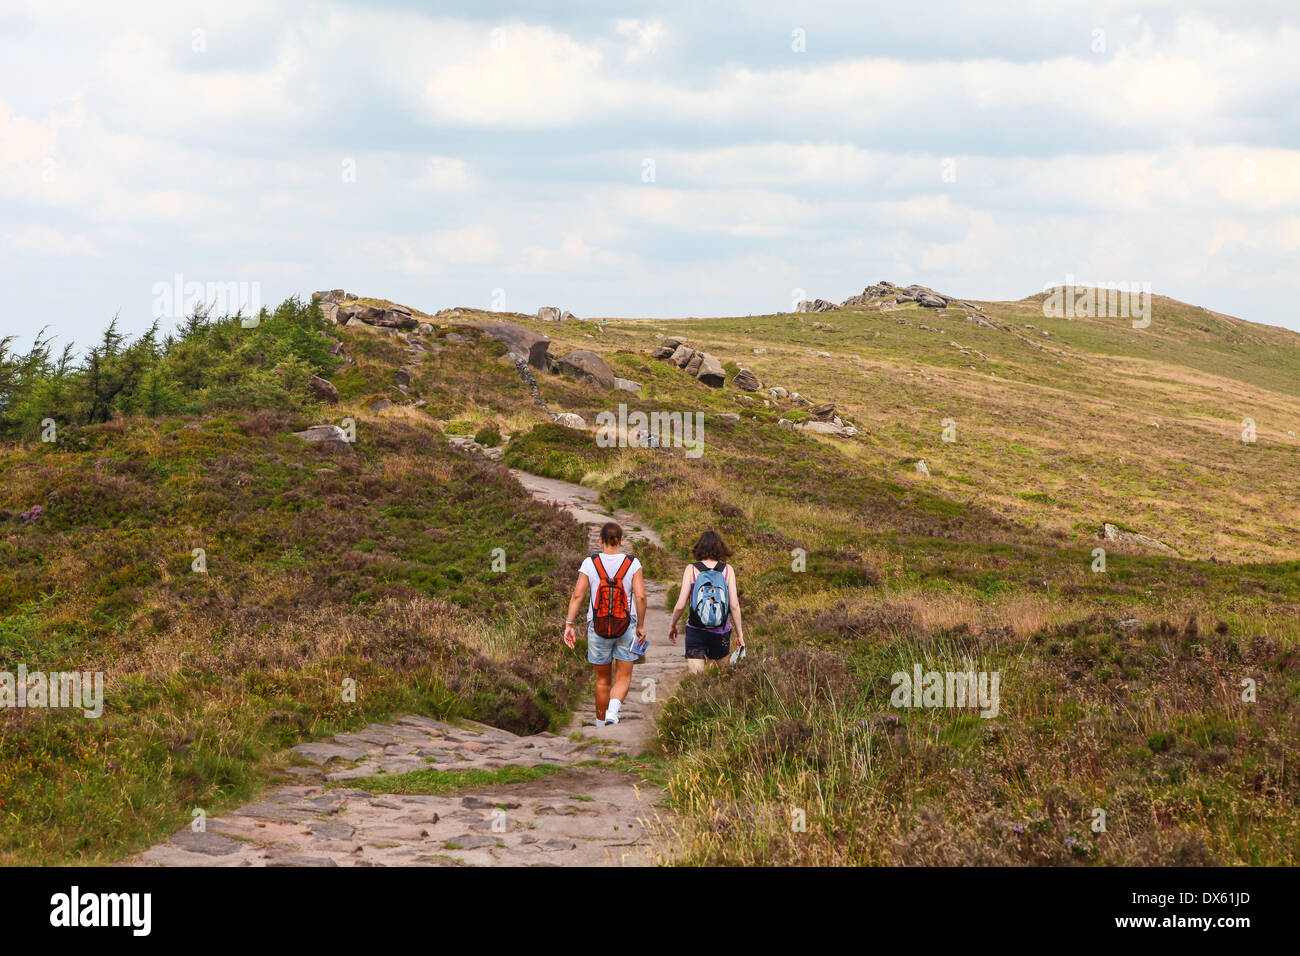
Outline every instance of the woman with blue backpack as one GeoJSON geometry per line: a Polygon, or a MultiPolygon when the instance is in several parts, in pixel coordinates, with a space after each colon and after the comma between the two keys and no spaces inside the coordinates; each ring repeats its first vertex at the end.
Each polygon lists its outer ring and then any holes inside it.
{"type": "Polygon", "coordinates": [[[691,673],[701,673],[707,664],[724,667],[731,653],[730,638],[734,630],[737,644],[735,652],[731,657],[733,663],[744,655],[745,644],[735,571],[726,561],[733,554],[716,531],[706,530],[691,550],[695,561],[684,569],[679,597],[674,611],[669,633],[669,641],[675,644],[678,636],[678,623],[684,611],[689,610],[685,628],[685,656],[691,673]]]}

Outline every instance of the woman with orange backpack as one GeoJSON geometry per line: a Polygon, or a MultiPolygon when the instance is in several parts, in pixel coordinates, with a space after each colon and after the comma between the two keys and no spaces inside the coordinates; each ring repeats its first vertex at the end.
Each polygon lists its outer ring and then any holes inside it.
{"type": "Polygon", "coordinates": [[[600,530],[602,550],[586,558],[580,567],[568,608],[563,639],[571,650],[576,644],[575,619],[583,599],[589,595],[587,618],[588,661],[593,665],[596,679],[596,725],[617,724],[622,703],[629,689],[634,664],[648,645],[642,621],[646,618],[646,597],[641,565],[638,559],[621,551],[622,529],[616,522],[607,522],[600,530]]]}

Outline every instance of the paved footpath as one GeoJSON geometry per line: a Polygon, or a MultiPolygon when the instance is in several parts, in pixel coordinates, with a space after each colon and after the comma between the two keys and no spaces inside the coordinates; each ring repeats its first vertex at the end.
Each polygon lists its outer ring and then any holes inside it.
{"type": "MultiPolygon", "coordinates": [[[[452,725],[416,714],[293,748],[309,765],[288,768],[295,781],[225,815],[208,819],[204,833],[186,828],[127,862],[131,865],[244,866],[557,865],[645,865],[661,862],[667,853],[661,792],[613,765],[619,756],[640,753],[653,734],[657,707],[670,696],[686,670],[682,650],[667,643],[668,619],[661,582],[647,582],[649,647],[645,663],[637,665],[619,725],[596,728],[590,698],[561,735],[546,733],[524,736],[473,722],[452,725]],[[559,772],[526,782],[438,796],[393,794],[349,788],[347,780],[422,770],[494,769],[543,764],[561,767],[559,772]]],[[[659,539],[634,514],[600,508],[594,492],[579,485],[513,472],[536,498],[563,506],[588,527],[591,550],[597,550],[598,526],[611,518],[625,527],[625,547],[659,539]]]]}

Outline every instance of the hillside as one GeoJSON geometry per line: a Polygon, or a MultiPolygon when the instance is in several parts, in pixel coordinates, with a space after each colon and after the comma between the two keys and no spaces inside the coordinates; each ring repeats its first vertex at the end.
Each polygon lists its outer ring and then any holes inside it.
{"type": "Polygon", "coordinates": [[[281,747],[405,708],[539,730],[573,704],[584,680],[551,632],[583,545],[577,525],[529,501],[504,466],[583,483],[651,520],[670,553],[645,554],[649,571],[669,577],[702,527],[717,527],[736,552],[754,655],[732,673],[689,679],[662,714],[658,748],[639,768],[663,780],[682,823],[686,862],[771,863],[1295,863],[1299,837],[1297,751],[1300,482],[1292,467],[1300,424],[1300,337],[1156,297],[1148,329],[1121,319],[1044,319],[1041,298],[932,308],[913,303],[718,319],[555,321],[461,309],[424,312],[379,299],[349,300],[370,319],[335,325],[338,303],[285,304],[251,336],[227,319],[167,347],[112,346],[97,369],[62,374],[39,356],[0,377],[0,418],[12,439],[0,455],[0,546],[5,554],[0,603],[0,667],[104,669],[114,707],[102,721],[0,710],[0,807],[12,817],[5,859],[106,859],[184,822],[190,806],[239,799],[284,760],[281,747]],[[1000,714],[890,708],[890,675],[917,665],[947,671],[968,665],[1002,673],[1000,714]],[[677,448],[601,447],[589,428],[566,428],[551,415],[578,414],[589,427],[619,407],[704,413],[703,455],[677,448]],[[551,357],[590,349],[639,392],[518,366],[495,332],[497,319],[548,339],[551,357]],[[670,336],[710,353],[727,381],[714,389],[653,353],[670,336]],[[352,418],[356,445],[302,442],[293,432],[352,418]],[[337,707],[331,689],[352,674],[367,691],[364,712],[337,707]],[[857,433],[842,437],[803,428],[823,402],[857,433]],[[1176,552],[1100,539],[1104,521],[1156,539],[1176,552]],[[46,414],[61,424],[56,444],[37,440],[46,414]],[[190,573],[191,548],[207,548],[208,574],[190,573]],[[735,388],[742,366],[762,384],[752,393],[735,388]],[[107,397],[90,372],[127,382],[107,397]],[[488,554],[504,547],[509,571],[493,573],[488,554]],[[1088,825],[1099,806],[1111,822],[1101,834],[1088,825]],[[1256,681],[1257,701],[1241,700],[1242,679],[1256,681]],[[807,833],[789,827],[794,809],[807,813],[807,833]],[[1256,441],[1242,443],[1243,418],[1256,422],[1256,441]],[[768,388],[805,395],[803,407],[768,388]]]}

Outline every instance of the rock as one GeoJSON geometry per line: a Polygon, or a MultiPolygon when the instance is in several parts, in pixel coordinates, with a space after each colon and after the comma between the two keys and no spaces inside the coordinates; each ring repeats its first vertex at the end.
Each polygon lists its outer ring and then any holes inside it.
{"type": "Polygon", "coordinates": [[[795,392],[790,395],[790,402],[797,407],[808,407],[812,405],[812,403],[797,392],[795,392]]]}
{"type": "Polygon", "coordinates": [[[588,350],[578,350],[567,355],[557,361],[555,365],[557,371],[574,376],[607,389],[613,389],[615,385],[615,377],[605,360],[595,353],[588,350]]]}
{"type": "Polygon", "coordinates": [[[680,344],[674,351],[670,358],[671,361],[680,368],[685,368],[695,354],[695,351],[684,344],[680,344]]]}
{"type": "Polygon", "coordinates": [[[555,307],[540,307],[537,314],[539,320],[546,321],[561,321],[561,311],[555,307]]]}
{"type": "Polygon", "coordinates": [[[922,293],[917,300],[922,307],[931,308],[942,308],[946,306],[946,300],[942,297],[928,293],[922,293]]]}
{"type": "Polygon", "coordinates": [[[578,429],[587,429],[587,422],[580,416],[574,413],[562,413],[556,417],[555,423],[569,428],[578,429]]]}
{"type": "Polygon", "coordinates": [[[574,314],[567,310],[564,310],[561,315],[560,321],[581,321],[574,314]]]}
{"type": "Polygon", "coordinates": [[[623,378],[615,377],[614,381],[616,389],[632,392],[640,392],[642,387],[641,384],[623,378]]]}
{"type": "Polygon", "coordinates": [[[827,403],[809,409],[808,415],[814,420],[821,422],[831,422],[835,417],[835,405],[832,403],[827,403]]]}
{"type": "Polygon", "coordinates": [[[1173,548],[1153,538],[1134,532],[1123,530],[1113,524],[1105,523],[1102,527],[1102,539],[1136,546],[1150,548],[1167,554],[1176,555],[1177,551],[1173,548]]]}
{"type": "Polygon", "coordinates": [[[410,385],[410,370],[404,367],[399,367],[394,374],[394,383],[399,386],[405,387],[410,385]]]}
{"type": "Polygon", "coordinates": [[[353,327],[364,326],[367,324],[356,316],[351,316],[345,324],[346,327],[353,327]]]}
{"type": "Polygon", "coordinates": [[[325,424],[310,427],[303,431],[293,433],[294,437],[313,443],[322,443],[333,446],[350,446],[347,433],[337,425],[325,424]]]}
{"type": "Polygon", "coordinates": [[[750,392],[758,391],[761,386],[759,381],[754,372],[748,369],[742,368],[737,373],[732,380],[735,387],[743,391],[750,392]]]}
{"type": "Polygon", "coordinates": [[[471,337],[454,332],[450,332],[444,337],[447,342],[462,344],[470,343],[474,340],[471,337]]]}
{"type": "Polygon", "coordinates": [[[337,324],[339,320],[339,307],[337,303],[333,301],[326,301],[318,303],[323,317],[326,321],[332,324],[337,324]]]}
{"type": "Polygon", "coordinates": [[[393,407],[393,402],[386,398],[381,398],[372,403],[368,407],[370,411],[379,412],[393,407]]]}
{"type": "Polygon", "coordinates": [[[697,376],[704,360],[704,353],[700,352],[693,352],[689,361],[684,367],[684,371],[689,375],[693,377],[697,376]]]}
{"type": "Polygon", "coordinates": [[[415,333],[421,335],[428,335],[433,333],[434,327],[429,323],[420,323],[416,328],[415,333]]]}
{"type": "Polygon", "coordinates": [[[465,326],[477,329],[488,337],[506,344],[510,355],[525,360],[530,367],[550,373],[554,364],[549,351],[551,341],[546,337],[511,322],[499,321],[463,322],[465,326]]]}
{"type": "Polygon", "coordinates": [[[797,311],[802,313],[821,312],[833,311],[837,308],[834,303],[821,299],[810,300],[806,300],[799,302],[797,307],[797,311]]]}
{"type": "Polygon", "coordinates": [[[922,459],[916,462],[914,466],[915,471],[924,476],[929,476],[930,474],[926,461],[922,459]]]}
{"type": "Polygon", "coordinates": [[[212,856],[222,856],[236,852],[241,846],[240,842],[218,834],[209,832],[196,832],[186,829],[174,834],[171,838],[171,843],[187,851],[212,856]]]}
{"type": "Polygon", "coordinates": [[[789,428],[793,428],[795,425],[795,423],[788,419],[782,418],[777,421],[778,427],[789,428]]]}
{"type": "Polygon", "coordinates": [[[328,404],[336,404],[339,400],[339,393],[336,387],[330,382],[312,373],[308,380],[308,385],[317,401],[328,404]]]}
{"type": "Polygon", "coordinates": [[[796,426],[800,430],[821,434],[825,434],[840,437],[851,437],[857,434],[857,430],[850,426],[838,425],[832,422],[809,421],[796,426]]]}
{"type": "Polygon", "coordinates": [[[340,341],[334,341],[328,350],[331,355],[336,356],[344,355],[344,344],[340,341]]]}
{"type": "Polygon", "coordinates": [[[784,387],[775,387],[769,388],[768,393],[771,397],[778,399],[784,399],[790,397],[788,392],[784,387]]]}
{"type": "Polygon", "coordinates": [[[756,355],[761,355],[768,354],[768,349],[760,347],[756,347],[751,351],[756,355]]]}
{"type": "Polygon", "coordinates": [[[317,299],[322,303],[330,303],[341,304],[345,299],[345,292],[341,289],[332,290],[318,291],[313,294],[313,299],[317,299]]]}
{"type": "Polygon", "coordinates": [[[740,415],[736,413],[722,413],[717,416],[720,420],[732,422],[738,422],[740,419],[740,415]]]}
{"type": "Polygon", "coordinates": [[[710,387],[721,388],[725,382],[725,372],[720,361],[712,355],[703,352],[701,362],[697,375],[699,380],[710,387]]]}

